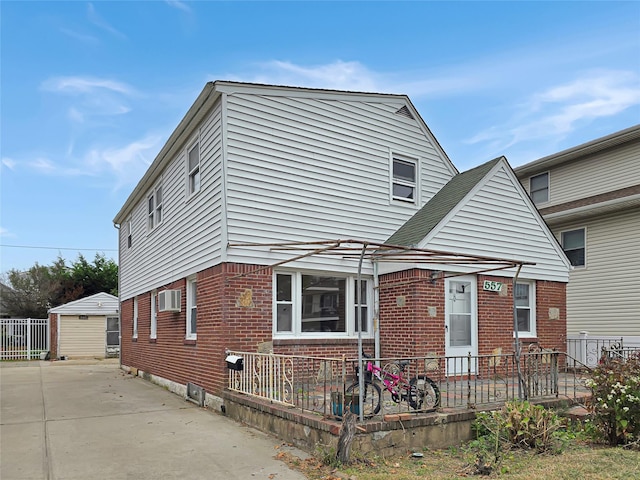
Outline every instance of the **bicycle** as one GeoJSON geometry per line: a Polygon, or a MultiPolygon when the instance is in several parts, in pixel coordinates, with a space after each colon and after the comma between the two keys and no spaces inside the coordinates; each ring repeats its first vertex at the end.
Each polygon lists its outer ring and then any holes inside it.
{"type": "MultiPolygon", "coordinates": [[[[392,363],[392,369],[381,368],[369,360],[365,364],[366,370],[364,381],[363,410],[363,416],[372,416],[380,412],[382,391],[379,385],[374,382],[374,377],[384,385],[384,390],[389,391],[395,404],[405,400],[412,409],[433,411],[440,405],[440,392],[436,383],[426,375],[420,374],[407,381],[404,376],[405,369],[411,362],[407,360],[401,360],[396,363],[392,363]],[[392,373],[393,368],[398,373],[392,373]]],[[[359,369],[356,365],[356,381],[346,389],[347,398],[351,398],[354,406],[359,404],[358,395],[360,391],[359,376],[359,369]]],[[[363,352],[363,357],[369,359],[371,358],[363,352]]]]}

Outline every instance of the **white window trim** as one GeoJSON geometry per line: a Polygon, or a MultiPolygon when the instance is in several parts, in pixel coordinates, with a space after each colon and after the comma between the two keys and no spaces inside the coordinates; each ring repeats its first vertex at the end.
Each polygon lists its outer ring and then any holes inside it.
{"type": "Polygon", "coordinates": [[[150,339],[157,339],[157,317],[158,313],[157,306],[157,290],[153,290],[151,293],[151,297],[150,320],[150,339]]]}
{"type": "Polygon", "coordinates": [[[189,340],[197,340],[197,278],[194,276],[187,279],[186,286],[186,313],[185,338],[189,340]],[[191,332],[191,321],[190,323],[192,309],[196,309],[196,332],[191,332]],[[196,301],[194,305],[192,302],[192,289],[196,288],[196,301]]]}
{"type": "Polygon", "coordinates": [[[201,152],[202,154],[200,137],[199,133],[196,138],[192,140],[186,150],[186,160],[187,182],[187,198],[197,194],[201,189],[202,175],[201,162],[202,164],[201,152]],[[198,148],[198,163],[196,168],[192,169],[189,168],[189,154],[194,148],[198,148]],[[191,188],[191,180],[192,174],[197,169],[199,174],[200,180],[198,184],[198,188],[192,191],[191,188]]]}
{"type": "MultiPolygon", "coordinates": [[[[530,331],[518,331],[518,338],[537,338],[536,315],[536,308],[537,304],[536,293],[536,282],[522,279],[522,280],[519,279],[517,283],[520,284],[527,284],[529,287],[529,302],[530,320],[530,331]]],[[[516,306],[516,309],[520,308],[516,306]]]]}
{"type": "Polygon", "coordinates": [[[419,158],[406,155],[401,153],[390,151],[389,162],[389,190],[390,202],[395,203],[399,203],[413,205],[419,205],[420,203],[421,168],[420,167],[421,163],[419,158]],[[394,177],[393,170],[394,160],[404,161],[405,162],[415,164],[415,182],[413,183],[395,179],[394,177]],[[412,200],[407,198],[394,196],[393,191],[394,183],[407,186],[413,186],[414,190],[414,197],[412,200]]]}
{"type": "Polygon", "coordinates": [[[127,248],[131,248],[133,244],[132,238],[133,230],[133,225],[132,220],[130,217],[127,222],[127,248]]]}
{"type": "Polygon", "coordinates": [[[569,232],[579,230],[583,230],[584,250],[584,265],[571,265],[572,270],[582,270],[586,269],[588,264],[587,247],[587,227],[585,226],[579,227],[571,228],[564,230],[560,231],[559,236],[559,242],[561,247],[564,252],[565,250],[563,239],[563,234],[569,232]]]}
{"type": "MultiPolygon", "coordinates": [[[[358,333],[356,329],[356,275],[343,274],[335,272],[300,271],[274,270],[272,281],[273,288],[272,305],[272,333],[274,338],[287,339],[296,339],[307,338],[311,339],[342,338],[352,338],[357,337],[358,333]],[[302,298],[301,284],[303,275],[332,276],[346,279],[345,291],[346,301],[346,332],[301,332],[302,324],[298,312],[301,312],[302,298]],[[291,275],[292,279],[292,332],[283,332],[277,330],[277,274],[291,275]]],[[[362,281],[367,281],[367,331],[362,333],[362,338],[373,338],[373,278],[363,276],[362,281]]]]}
{"type": "Polygon", "coordinates": [[[164,220],[164,210],[163,206],[164,202],[164,192],[162,188],[162,184],[160,183],[153,188],[151,192],[147,197],[147,205],[146,209],[147,215],[147,227],[148,231],[152,231],[156,229],[164,220]],[[149,201],[153,198],[153,208],[152,212],[149,212],[149,201]],[[162,200],[158,203],[157,199],[158,197],[158,191],[161,191],[162,200]],[[161,211],[160,218],[159,222],[157,219],[158,215],[158,211],[161,211]]]}
{"type": "Polygon", "coordinates": [[[529,177],[529,194],[532,201],[536,205],[541,205],[549,203],[551,200],[551,176],[549,171],[545,171],[529,177]],[[547,200],[542,202],[534,202],[533,197],[532,183],[532,179],[540,176],[545,174],[547,175],[547,184],[546,188],[547,192],[547,200]]]}
{"type": "Polygon", "coordinates": [[[138,298],[137,296],[133,298],[133,338],[138,338],[138,333],[139,311],[138,298]]]}

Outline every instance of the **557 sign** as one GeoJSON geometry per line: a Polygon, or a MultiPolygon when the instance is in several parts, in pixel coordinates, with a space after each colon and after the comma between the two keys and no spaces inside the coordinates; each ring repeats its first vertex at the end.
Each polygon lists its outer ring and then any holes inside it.
{"type": "Polygon", "coordinates": [[[492,291],[497,292],[501,291],[503,284],[502,282],[493,281],[485,280],[483,283],[483,290],[488,291],[492,291]]]}

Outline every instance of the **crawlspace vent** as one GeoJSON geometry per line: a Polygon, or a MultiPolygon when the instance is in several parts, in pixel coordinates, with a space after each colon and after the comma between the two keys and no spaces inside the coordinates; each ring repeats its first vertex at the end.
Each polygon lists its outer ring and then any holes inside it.
{"type": "Polygon", "coordinates": [[[404,116],[413,120],[415,118],[414,117],[410,111],[407,106],[404,106],[395,112],[396,114],[404,116]]]}
{"type": "Polygon", "coordinates": [[[192,383],[187,383],[187,400],[191,401],[191,402],[195,403],[201,407],[203,407],[205,402],[205,392],[204,388],[192,383]]]}

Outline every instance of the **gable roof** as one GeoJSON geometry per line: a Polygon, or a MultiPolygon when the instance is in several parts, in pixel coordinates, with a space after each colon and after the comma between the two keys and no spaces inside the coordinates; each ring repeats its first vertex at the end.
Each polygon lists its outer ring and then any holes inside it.
{"type": "Polygon", "coordinates": [[[145,196],[161,175],[164,169],[190,138],[194,131],[214,107],[223,95],[243,94],[266,95],[307,98],[354,100],[365,102],[394,102],[402,105],[396,113],[413,118],[440,155],[450,172],[455,175],[458,171],[407,95],[398,94],[348,91],[239,82],[217,80],[213,82],[208,82],[173,132],[114,218],[113,223],[118,225],[124,222],[136,204],[145,196]]]}
{"type": "Polygon", "coordinates": [[[503,157],[499,157],[479,166],[454,176],[438,193],[398,230],[385,243],[396,245],[407,246],[417,245],[439,224],[446,215],[462,201],[465,197],[487,174],[503,157]]]}
{"type": "Polygon", "coordinates": [[[101,292],[96,294],[73,301],[50,309],[49,313],[97,315],[109,315],[118,313],[118,298],[106,292],[101,292]]]}

